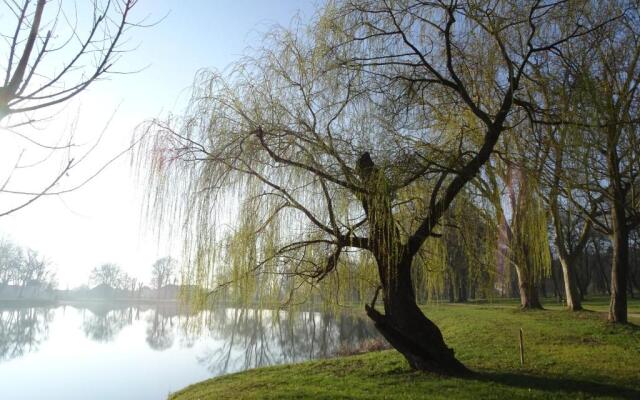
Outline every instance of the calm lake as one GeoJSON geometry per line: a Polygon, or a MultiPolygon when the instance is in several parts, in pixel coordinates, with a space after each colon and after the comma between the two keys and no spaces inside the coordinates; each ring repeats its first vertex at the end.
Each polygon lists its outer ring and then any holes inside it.
{"type": "Polygon", "coordinates": [[[0,306],[0,400],[35,399],[166,399],[168,394],[190,384],[215,376],[261,366],[295,362],[332,356],[337,352],[356,347],[363,341],[376,336],[373,326],[365,319],[351,313],[333,314],[314,312],[300,312],[293,314],[281,311],[222,308],[190,315],[180,312],[177,305],[135,306],[92,304],[94,305],[21,308],[0,306]]]}

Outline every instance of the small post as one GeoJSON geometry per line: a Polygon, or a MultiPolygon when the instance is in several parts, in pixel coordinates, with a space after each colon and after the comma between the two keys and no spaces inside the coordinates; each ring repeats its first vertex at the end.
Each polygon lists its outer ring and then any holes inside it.
{"type": "Polygon", "coordinates": [[[520,354],[520,361],[522,367],[524,364],[524,347],[523,336],[523,332],[522,328],[520,328],[519,332],[519,336],[520,354]]]}

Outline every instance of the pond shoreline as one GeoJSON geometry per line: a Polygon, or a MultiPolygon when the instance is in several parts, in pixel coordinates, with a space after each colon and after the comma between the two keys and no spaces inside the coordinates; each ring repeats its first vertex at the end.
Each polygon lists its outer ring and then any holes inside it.
{"type": "MultiPolygon", "coordinates": [[[[286,398],[293,399],[317,399],[338,398],[361,399],[478,399],[616,398],[625,399],[640,399],[640,365],[634,361],[638,353],[633,351],[640,342],[640,326],[632,324],[625,326],[613,326],[598,312],[569,313],[562,310],[545,310],[525,313],[499,305],[465,305],[425,307],[425,311],[440,325],[448,343],[465,364],[477,374],[467,379],[446,378],[410,370],[406,361],[394,350],[377,351],[353,356],[344,356],[293,364],[259,368],[217,377],[194,384],[170,395],[169,400],[286,398]],[[520,366],[517,348],[517,334],[520,328],[524,329],[527,355],[525,366],[520,366]]],[[[630,301],[630,309],[640,310],[640,301],[630,301]]],[[[599,309],[597,301],[590,305],[587,300],[585,307],[599,309]]]]}

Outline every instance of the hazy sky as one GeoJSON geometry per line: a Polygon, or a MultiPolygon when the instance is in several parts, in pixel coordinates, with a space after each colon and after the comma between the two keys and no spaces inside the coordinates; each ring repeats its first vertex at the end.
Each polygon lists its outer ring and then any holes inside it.
{"type": "MultiPolygon", "coordinates": [[[[314,9],[312,1],[297,0],[140,0],[136,13],[138,18],[151,14],[151,20],[167,16],[157,26],[130,32],[131,46],[140,45],[122,58],[116,69],[130,71],[149,66],[141,72],[129,75],[118,75],[97,84],[62,110],[54,121],[43,126],[43,134],[57,135],[68,130],[77,115],[76,143],[85,143],[87,148],[99,135],[113,115],[101,143],[83,169],[72,172],[67,183],[80,182],[129,144],[136,126],[147,119],[180,109],[189,95],[188,89],[197,70],[203,68],[223,69],[261,39],[261,34],[275,24],[288,26],[295,15],[301,12],[303,17],[309,17],[314,9]]],[[[61,196],[47,197],[12,215],[0,218],[0,236],[8,238],[23,246],[32,248],[47,256],[56,267],[61,289],[87,283],[89,272],[93,267],[106,262],[117,263],[130,274],[148,282],[150,266],[156,258],[171,252],[167,244],[159,243],[144,225],[140,217],[143,187],[136,187],[129,156],[121,158],[81,190],[61,196]]],[[[0,177],[8,173],[7,161],[16,157],[24,143],[7,143],[0,140],[0,168],[0,177]]],[[[16,186],[29,187],[56,171],[44,167],[21,176],[16,186]]],[[[9,198],[0,194],[0,205],[5,205],[9,198]]]]}

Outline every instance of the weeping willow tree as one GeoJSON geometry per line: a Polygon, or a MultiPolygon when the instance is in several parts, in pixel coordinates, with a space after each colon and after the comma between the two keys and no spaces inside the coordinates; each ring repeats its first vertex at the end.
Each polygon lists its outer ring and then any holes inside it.
{"type": "Polygon", "coordinates": [[[430,249],[438,248],[442,218],[463,188],[489,159],[502,134],[518,121],[516,109],[529,106],[522,88],[531,64],[542,60],[553,49],[590,32],[586,24],[573,19],[573,8],[562,2],[525,4],[503,0],[490,10],[475,2],[431,3],[416,2],[338,1],[329,4],[310,25],[272,31],[262,46],[232,66],[226,76],[204,70],[197,75],[190,105],[184,114],[148,124],[138,154],[137,165],[149,185],[149,214],[162,224],[180,224],[184,241],[186,278],[215,292],[220,290],[240,302],[277,300],[291,305],[315,295],[329,302],[357,289],[354,281],[362,281],[372,301],[364,307],[380,333],[417,369],[455,375],[469,372],[446,344],[440,330],[417,306],[413,282],[415,269],[431,265],[430,249]],[[576,31],[562,36],[555,26],[574,22],[576,31]],[[384,307],[375,307],[379,296],[384,307]]]}
{"type": "MultiPolygon", "coordinates": [[[[465,269],[461,277],[467,280],[466,285],[463,281],[458,283],[458,292],[464,284],[472,292],[467,294],[474,298],[493,298],[496,281],[497,228],[481,197],[477,194],[467,190],[463,195],[456,199],[453,216],[454,239],[459,246],[465,269]]],[[[456,268],[457,264],[451,266],[456,268]]]]}
{"type": "Polygon", "coordinates": [[[440,228],[424,245],[424,254],[418,262],[423,264],[423,268],[417,269],[415,286],[417,294],[423,293],[430,302],[442,300],[442,296],[450,302],[465,302],[470,298],[493,298],[496,279],[496,265],[497,231],[493,216],[487,212],[481,198],[468,190],[463,190],[443,217],[440,228]]]}
{"type": "MultiPolygon", "coordinates": [[[[474,186],[485,200],[484,209],[488,217],[493,220],[496,256],[498,263],[495,273],[500,276],[495,281],[501,285],[499,289],[503,294],[511,292],[515,289],[520,298],[521,309],[542,308],[538,294],[541,282],[551,273],[551,255],[549,245],[549,221],[542,193],[543,182],[540,177],[540,170],[546,163],[548,146],[540,138],[537,147],[518,137],[513,140],[504,141],[499,149],[503,156],[486,164],[482,171],[474,181],[474,186]]],[[[527,131],[526,127],[519,132],[527,131]]]]}
{"type": "Polygon", "coordinates": [[[539,284],[544,277],[548,276],[551,270],[551,258],[549,249],[547,212],[544,208],[536,184],[537,180],[530,177],[526,178],[519,173],[517,179],[511,180],[508,186],[512,217],[511,221],[510,258],[514,264],[516,270],[522,309],[542,308],[539,298],[539,284]]]}

